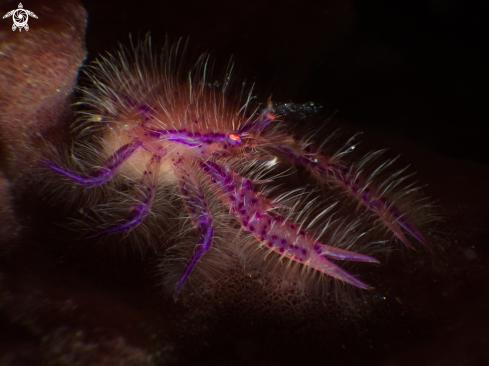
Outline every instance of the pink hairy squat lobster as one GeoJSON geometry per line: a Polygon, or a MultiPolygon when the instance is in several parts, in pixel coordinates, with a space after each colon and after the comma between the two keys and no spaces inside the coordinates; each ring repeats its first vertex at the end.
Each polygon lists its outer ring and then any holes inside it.
{"type": "Polygon", "coordinates": [[[277,113],[271,100],[264,107],[255,103],[251,90],[241,90],[240,104],[229,101],[229,89],[232,67],[228,69],[222,82],[208,83],[208,55],[202,55],[193,70],[182,76],[178,50],[180,44],[164,47],[162,55],[155,55],[148,39],[128,51],[122,49],[119,55],[103,58],[87,69],[86,73],[92,85],[82,89],[83,98],[80,104],[88,107],[73,128],[83,136],[94,132],[103,142],[103,154],[106,160],[80,173],[52,161],[45,162],[48,167],[87,190],[107,184],[118,175],[137,182],[131,208],[124,219],[106,225],[102,230],[86,235],[87,239],[103,235],[127,233],[141,225],[152,211],[158,186],[164,185],[183,201],[181,217],[188,218],[200,234],[194,249],[173,288],[174,298],[178,297],[199,261],[214,246],[216,216],[224,217],[228,223],[225,236],[229,242],[242,235],[253,236],[254,246],[262,246],[265,257],[272,253],[277,256],[363,289],[371,288],[331,260],[379,263],[376,258],[347,249],[369,245],[361,242],[364,233],[376,228],[387,232],[410,248],[406,233],[427,247],[427,241],[413,222],[412,213],[420,208],[409,202],[417,189],[405,184],[401,171],[379,179],[383,172],[394,160],[390,160],[366,174],[366,165],[379,156],[380,152],[370,153],[357,163],[347,163],[343,157],[353,149],[351,145],[332,154],[287,131],[286,115],[277,113]],[[266,173],[286,164],[308,172],[320,189],[341,192],[336,203],[325,205],[318,196],[306,205],[300,205],[301,197],[308,188],[285,191],[278,197],[270,198],[270,188],[257,188],[272,185],[279,179],[266,173]],[[340,211],[339,200],[355,203],[357,217],[352,221],[333,219],[340,211]],[[213,205],[208,204],[213,197],[220,203],[213,205]],[[303,210],[307,214],[297,214],[297,210],[303,210]],[[256,175],[267,176],[260,180],[256,175]]]}

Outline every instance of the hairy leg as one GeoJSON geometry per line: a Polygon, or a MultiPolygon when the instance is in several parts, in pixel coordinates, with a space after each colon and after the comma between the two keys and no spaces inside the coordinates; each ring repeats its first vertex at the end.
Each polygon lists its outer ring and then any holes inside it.
{"type": "Polygon", "coordinates": [[[79,174],[71,172],[62,168],[51,162],[47,162],[46,165],[51,169],[59,173],[60,173],[76,182],[81,186],[85,188],[92,188],[103,184],[111,180],[116,174],[119,167],[136,152],[138,148],[142,146],[142,141],[134,141],[123,146],[116,151],[113,155],[108,158],[98,170],[91,175],[87,177],[80,176],[79,174]]]}
{"type": "MultiPolygon", "coordinates": [[[[311,146],[307,146],[300,140],[291,137],[276,145],[277,150],[284,154],[292,161],[307,168],[312,174],[329,183],[343,188],[353,197],[381,219],[388,228],[408,247],[413,247],[404,234],[403,230],[428,248],[428,242],[415,226],[396,205],[395,203],[386,197],[386,193],[401,181],[395,173],[383,183],[382,187],[375,187],[373,183],[374,176],[388,164],[381,166],[366,179],[361,172],[347,166],[336,156],[330,156],[311,146]]],[[[374,157],[375,153],[369,156],[374,157]]]]}
{"type": "Polygon", "coordinates": [[[87,239],[92,238],[113,233],[125,233],[129,232],[141,224],[150,212],[153,202],[157,184],[157,180],[159,172],[161,157],[154,154],[148,163],[138,186],[138,190],[135,197],[135,202],[129,216],[119,224],[99,232],[87,235],[83,238],[87,239]]]}
{"type": "Polygon", "coordinates": [[[179,188],[187,211],[194,226],[200,228],[200,236],[194,251],[175,287],[174,294],[174,298],[177,299],[185,284],[190,274],[201,257],[211,249],[214,231],[213,226],[213,218],[202,192],[196,180],[193,175],[189,170],[184,161],[180,160],[179,162],[174,163],[175,170],[177,174],[179,182],[179,188]]]}

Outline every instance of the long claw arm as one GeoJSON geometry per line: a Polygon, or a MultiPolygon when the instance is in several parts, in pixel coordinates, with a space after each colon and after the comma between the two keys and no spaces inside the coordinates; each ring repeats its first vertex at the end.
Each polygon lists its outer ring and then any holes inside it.
{"type": "Polygon", "coordinates": [[[375,258],[319,243],[317,239],[305,230],[301,229],[299,225],[289,220],[277,216],[273,216],[268,213],[274,203],[258,192],[253,190],[250,181],[236,173],[229,171],[224,167],[211,161],[200,164],[203,171],[222,188],[218,194],[222,201],[229,206],[230,210],[237,218],[244,230],[252,233],[263,245],[287,258],[299,262],[340,280],[360,288],[369,289],[370,287],[327,259],[328,258],[339,260],[379,263],[375,258]]]}

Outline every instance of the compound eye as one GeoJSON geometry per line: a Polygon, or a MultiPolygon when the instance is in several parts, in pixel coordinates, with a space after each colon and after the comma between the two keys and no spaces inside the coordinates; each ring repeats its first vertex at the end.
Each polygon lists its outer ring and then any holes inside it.
{"type": "Polygon", "coordinates": [[[228,135],[227,140],[228,144],[233,145],[231,146],[236,146],[240,144],[241,142],[241,138],[238,134],[234,133],[232,133],[228,135]]]}

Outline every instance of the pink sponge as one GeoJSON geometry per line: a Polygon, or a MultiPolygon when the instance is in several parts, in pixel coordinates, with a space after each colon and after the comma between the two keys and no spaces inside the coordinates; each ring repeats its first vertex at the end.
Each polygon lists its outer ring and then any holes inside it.
{"type": "MultiPolygon", "coordinates": [[[[70,102],[70,97],[81,65],[85,57],[84,35],[86,23],[86,10],[76,1],[51,1],[25,3],[25,8],[37,15],[38,19],[29,17],[29,31],[13,32],[11,28],[13,20],[9,18],[4,19],[0,24],[0,141],[4,151],[2,158],[7,170],[7,176],[13,180],[20,179],[23,171],[33,163],[36,155],[31,152],[40,144],[40,137],[54,133],[62,133],[66,125],[65,120],[71,116],[71,112],[67,113],[70,102]]],[[[11,9],[12,3],[0,6],[0,14],[7,14],[11,9]]]]}

